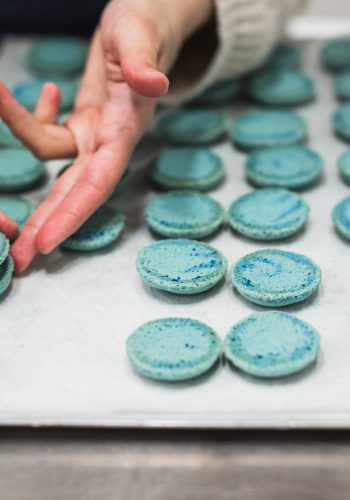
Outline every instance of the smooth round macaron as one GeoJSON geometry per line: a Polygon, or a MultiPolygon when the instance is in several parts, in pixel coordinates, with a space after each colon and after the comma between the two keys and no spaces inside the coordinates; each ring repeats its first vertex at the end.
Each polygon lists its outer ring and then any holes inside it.
{"type": "Polygon", "coordinates": [[[323,161],[319,154],[307,147],[302,145],[297,145],[293,146],[286,146],[259,150],[252,152],[245,164],[245,173],[248,180],[257,187],[278,187],[290,189],[303,189],[310,186],[315,183],[322,173],[323,167],[323,161]]]}
{"type": "Polygon", "coordinates": [[[238,118],[234,123],[230,133],[231,140],[241,148],[247,150],[270,147],[286,146],[298,143],[306,139],[307,133],[307,127],[305,121],[293,112],[270,110],[268,111],[261,111],[251,112],[238,118]]]}
{"type": "Polygon", "coordinates": [[[333,72],[337,72],[344,71],[350,69],[350,38],[340,38],[333,40],[329,41],[321,50],[321,60],[324,66],[329,70],[333,72]]]}
{"type": "Polygon", "coordinates": [[[241,89],[241,82],[238,80],[233,80],[229,81],[225,81],[217,84],[211,87],[203,93],[188,103],[189,106],[209,106],[207,107],[215,106],[219,106],[229,102],[237,96],[241,89]]]}
{"type": "Polygon", "coordinates": [[[308,298],[315,292],[319,285],[321,278],[321,272],[319,267],[310,259],[303,255],[292,252],[275,249],[267,249],[251,253],[239,260],[232,269],[231,274],[232,284],[243,297],[252,302],[260,305],[272,307],[281,307],[300,302],[308,298]]]}
{"type": "Polygon", "coordinates": [[[350,141],[350,102],[339,107],[333,115],[333,127],[336,133],[341,137],[347,141],[350,141]]]}
{"type": "Polygon", "coordinates": [[[0,148],[3,147],[18,148],[22,148],[23,146],[22,142],[17,139],[6,124],[1,120],[0,121],[0,148]]]}
{"type": "Polygon", "coordinates": [[[8,256],[10,248],[10,245],[9,241],[4,234],[0,232],[0,265],[5,261],[8,256]]]}
{"type": "Polygon", "coordinates": [[[8,255],[4,262],[0,265],[0,294],[2,294],[6,291],[10,284],[11,283],[14,270],[14,263],[13,258],[9,255],[8,255]]]}
{"type": "Polygon", "coordinates": [[[23,148],[8,148],[0,150],[0,193],[25,191],[33,187],[40,182],[45,173],[45,165],[40,161],[29,151],[23,148]]]}
{"type": "Polygon", "coordinates": [[[313,80],[308,76],[301,72],[289,70],[272,70],[268,69],[259,73],[250,80],[247,86],[247,91],[250,97],[259,103],[272,106],[294,106],[303,104],[313,99],[315,95],[315,90],[313,80]]]}
{"type": "Polygon", "coordinates": [[[350,100],[350,70],[335,76],[334,79],[334,92],[338,99],[343,100],[350,100]]]}
{"type": "Polygon", "coordinates": [[[209,144],[222,138],[226,131],[226,121],[224,115],[220,112],[209,110],[179,110],[171,114],[165,116],[160,119],[157,125],[157,131],[161,137],[172,143],[181,144],[209,144]]]}
{"type": "Polygon", "coordinates": [[[80,229],[61,244],[62,248],[69,250],[84,252],[94,251],[104,248],[117,240],[122,232],[125,224],[123,215],[113,208],[103,204],[80,228],[80,229]]]}
{"type": "Polygon", "coordinates": [[[338,159],[337,164],[339,171],[343,179],[346,183],[350,184],[350,149],[349,149],[342,153],[338,159]]]}
{"type": "Polygon", "coordinates": [[[300,230],[306,223],[309,215],[309,205],[296,193],[279,188],[267,188],[254,191],[244,195],[235,200],[230,207],[228,213],[228,220],[232,228],[239,233],[249,238],[259,240],[276,240],[285,238],[294,234],[300,230]]]}
{"type": "Polygon", "coordinates": [[[332,218],[333,222],[340,234],[342,234],[345,238],[350,239],[350,197],[348,196],[340,201],[334,208],[332,212],[332,218]]]}
{"type": "Polygon", "coordinates": [[[294,45],[286,44],[278,44],[270,55],[264,64],[264,68],[277,69],[296,69],[301,66],[302,53],[299,47],[294,45]]]}
{"type": "Polygon", "coordinates": [[[53,36],[49,37],[43,37],[34,42],[27,56],[28,63],[31,69],[40,74],[51,76],[59,76],[70,77],[78,73],[83,70],[86,60],[88,52],[88,44],[86,40],[75,37],[61,36],[53,36]]]}
{"type": "Polygon", "coordinates": [[[287,313],[275,311],[252,314],[235,325],[234,325],[224,340],[224,349],[225,357],[235,366],[249,375],[265,378],[275,378],[289,375],[301,371],[315,361],[318,355],[320,347],[320,338],[316,330],[307,323],[287,313]]]}
{"type": "Polygon", "coordinates": [[[158,196],[152,199],[147,205],[145,211],[145,219],[150,228],[157,233],[165,237],[172,238],[185,238],[194,239],[206,237],[218,230],[224,220],[225,214],[223,207],[217,201],[206,195],[195,191],[173,191],[158,196]]]}
{"type": "Polygon", "coordinates": [[[8,217],[16,222],[20,228],[23,226],[33,212],[33,207],[31,203],[27,200],[18,196],[10,195],[0,195],[0,211],[5,213],[8,217]]]}
{"type": "Polygon", "coordinates": [[[225,173],[223,163],[220,157],[207,148],[186,146],[166,149],[159,154],[152,165],[150,174],[153,181],[163,188],[170,189],[191,189],[203,191],[211,189],[219,183],[223,178],[225,173]]]}
{"type": "MultiPolygon", "coordinates": [[[[29,110],[34,111],[35,109],[41,94],[46,80],[39,80],[29,81],[21,83],[14,87],[13,94],[17,101],[29,110]]],[[[60,110],[62,112],[69,110],[73,107],[78,88],[78,82],[73,80],[64,80],[54,79],[53,83],[56,83],[60,89],[61,93],[60,110]]]]}
{"type": "Polygon", "coordinates": [[[195,294],[203,292],[212,288],[224,277],[227,269],[227,262],[225,258],[218,250],[207,244],[193,240],[183,239],[170,239],[156,242],[141,250],[137,258],[136,266],[141,278],[150,286],[154,288],[177,294],[195,294]]]}
{"type": "Polygon", "coordinates": [[[221,350],[221,341],[213,329],[199,321],[187,318],[165,318],[148,322],[132,333],[127,340],[127,351],[128,357],[134,369],[144,376],[157,380],[173,382],[187,380],[202,375],[212,367],[219,358],[221,350]]]}

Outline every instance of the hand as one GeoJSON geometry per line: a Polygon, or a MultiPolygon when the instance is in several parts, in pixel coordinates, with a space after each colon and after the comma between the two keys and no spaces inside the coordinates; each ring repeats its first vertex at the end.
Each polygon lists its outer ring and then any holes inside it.
{"type": "Polygon", "coordinates": [[[155,106],[155,98],[165,94],[168,89],[168,80],[165,74],[174,62],[184,40],[208,19],[212,10],[211,0],[187,0],[184,5],[176,0],[113,0],[106,7],[99,26],[94,35],[87,65],[73,114],[63,126],[56,125],[61,93],[54,83],[46,83],[33,116],[18,104],[4,85],[0,83],[0,115],[16,136],[42,160],[77,157],[75,163],[54,184],[48,196],[27,222],[12,248],[17,273],[25,270],[38,252],[47,254],[78,229],[93,212],[109,198],[127,165],[134,147],[151,121],[155,106]]]}
{"type": "Polygon", "coordinates": [[[17,234],[19,229],[17,223],[10,219],[5,213],[0,211],[0,233],[3,233],[8,239],[12,240],[17,234]]]}

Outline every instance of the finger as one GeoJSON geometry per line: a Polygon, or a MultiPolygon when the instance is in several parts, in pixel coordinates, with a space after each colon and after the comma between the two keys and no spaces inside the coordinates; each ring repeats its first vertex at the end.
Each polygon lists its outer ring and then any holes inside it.
{"type": "Polygon", "coordinates": [[[15,222],[7,216],[4,212],[0,211],[0,232],[4,234],[7,238],[12,239],[15,237],[18,232],[18,226],[16,222],[15,222]]]}
{"type": "Polygon", "coordinates": [[[16,101],[4,84],[0,82],[0,116],[9,127],[14,134],[38,157],[45,160],[63,158],[68,158],[76,156],[76,149],[75,140],[72,133],[66,127],[53,125],[44,125],[38,121],[35,117],[16,101]]]}
{"type": "Polygon", "coordinates": [[[21,273],[29,266],[37,253],[36,240],[37,235],[41,228],[60,204],[64,198],[69,192],[77,181],[86,165],[88,160],[87,158],[81,158],[63,174],[55,182],[48,196],[30,218],[24,226],[18,238],[12,246],[11,253],[15,261],[15,269],[16,273],[21,273]]]}
{"type": "Polygon", "coordinates": [[[123,143],[117,143],[100,147],[98,151],[94,154],[79,180],[74,187],[64,199],[60,205],[47,221],[38,234],[36,242],[37,248],[40,253],[46,254],[50,252],[78,229],[110,196],[115,186],[121,177],[128,163],[134,144],[134,142],[125,140],[123,143]]]}
{"type": "Polygon", "coordinates": [[[43,86],[43,89],[35,110],[34,115],[39,122],[49,124],[55,124],[57,121],[61,97],[60,89],[56,84],[49,82],[43,86]]]}

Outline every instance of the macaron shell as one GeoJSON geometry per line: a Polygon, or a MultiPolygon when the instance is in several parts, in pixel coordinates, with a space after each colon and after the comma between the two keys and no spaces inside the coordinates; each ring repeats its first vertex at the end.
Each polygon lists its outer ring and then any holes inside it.
{"type": "Polygon", "coordinates": [[[332,40],[324,45],[321,51],[321,59],[323,64],[328,70],[336,72],[350,69],[350,38],[341,38],[332,40]]]}
{"type": "Polygon", "coordinates": [[[0,193],[15,192],[24,191],[30,189],[42,179],[45,173],[45,165],[40,161],[26,149],[12,148],[7,148],[0,150],[0,193]]]}
{"type": "Polygon", "coordinates": [[[9,253],[10,248],[10,244],[9,241],[3,233],[0,233],[0,266],[5,261],[9,253]]]}
{"type": "Polygon", "coordinates": [[[235,98],[241,90],[241,82],[238,80],[232,80],[219,83],[211,87],[203,93],[194,99],[192,99],[187,105],[194,106],[219,106],[228,102],[235,98]]]}
{"type": "Polygon", "coordinates": [[[13,259],[10,254],[5,260],[0,266],[0,294],[3,294],[7,289],[11,283],[14,269],[14,263],[13,259]]]}
{"type": "MultiPolygon", "coordinates": [[[[46,80],[35,80],[33,81],[24,82],[14,87],[13,94],[17,101],[30,111],[34,111],[42,92],[46,80]]],[[[61,95],[60,110],[62,112],[69,110],[73,107],[78,88],[78,81],[54,79],[53,83],[56,83],[60,89],[61,95]]]]}
{"type": "Polygon", "coordinates": [[[17,196],[11,195],[0,195],[0,211],[4,212],[9,218],[13,220],[21,227],[23,226],[32,213],[34,209],[31,203],[27,200],[23,198],[17,196]]]}
{"type": "Polygon", "coordinates": [[[350,149],[344,152],[338,159],[337,164],[339,171],[344,181],[350,184],[350,149]]]}
{"type": "Polygon", "coordinates": [[[294,45],[286,44],[279,44],[274,49],[271,54],[265,62],[263,67],[271,69],[291,69],[289,70],[297,69],[301,65],[302,53],[300,48],[294,45]]]}
{"type": "Polygon", "coordinates": [[[332,212],[332,219],[336,227],[340,234],[342,234],[345,238],[350,239],[350,195],[340,201],[334,208],[332,212]]]}
{"type": "Polygon", "coordinates": [[[22,142],[17,139],[5,123],[1,120],[0,121],[0,148],[2,147],[17,148],[22,148],[23,146],[22,142]]]}
{"type": "Polygon", "coordinates": [[[332,121],[334,130],[345,140],[350,141],[350,103],[347,103],[338,108],[333,115],[332,121]]]}

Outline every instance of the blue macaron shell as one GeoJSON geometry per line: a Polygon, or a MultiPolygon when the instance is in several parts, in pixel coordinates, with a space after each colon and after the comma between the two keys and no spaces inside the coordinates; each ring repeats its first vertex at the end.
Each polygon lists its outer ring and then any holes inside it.
{"type": "Polygon", "coordinates": [[[218,111],[204,110],[179,110],[169,115],[162,117],[157,124],[157,132],[166,140],[172,143],[183,144],[207,144],[222,138],[226,130],[226,121],[224,115],[218,111]]]}
{"type": "Polygon", "coordinates": [[[86,40],[77,37],[59,36],[52,36],[50,37],[43,37],[34,42],[27,57],[31,69],[40,74],[51,76],[62,76],[69,77],[78,73],[83,70],[86,60],[88,52],[88,44],[86,40]]]}
{"type": "Polygon", "coordinates": [[[163,236],[173,238],[203,238],[215,232],[223,222],[225,214],[223,208],[218,202],[206,195],[195,191],[173,191],[156,197],[151,200],[146,207],[145,212],[145,217],[146,221],[152,230],[163,236]]]}
{"type": "Polygon", "coordinates": [[[313,80],[308,76],[298,71],[284,70],[266,70],[259,73],[250,80],[247,87],[248,94],[256,101],[264,105],[279,106],[293,106],[302,104],[311,100],[315,95],[315,90],[313,80]]]}
{"type": "Polygon", "coordinates": [[[237,96],[241,89],[241,82],[238,80],[233,80],[231,81],[225,81],[217,84],[211,87],[196,98],[191,100],[188,104],[192,106],[219,106],[228,102],[233,99],[237,96]]]}
{"type": "Polygon", "coordinates": [[[9,241],[4,234],[0,232],[0,265],[4,262],[7,257],[9,253],[10,248],[10,244],[9,241]]]}
{"type": "Polygon", "coordinates": [[[350,141],[350,103],[347,103],[338,108],[333,115],[332,121],[334,130],[345,140],[350,141]]]}
{"type": "Polygon", "coordinates": [[[0,195],[0,211],[5,213],[9,218],[13,220],[21,227],[22,227],[33,212],[33,207],[31,203],[27,200],[18,196],[10,195],[0,195]]]}
{"type": "Polygon", "coordinates": [[[23,147],[23,145],[14,135],[9,128],[4,122],[0,120],[0,147],[21,148],[23,147]]]}
{"type": "Polygon", "coordinates": [[[315,361],[320,350],[320,340],[319,335],[315,329],[305,322],[287,313],[275,311],[254,314],[242,320],[231,329],[224,341],[224,352],[226,357],[237,367],[244,372],[254,376],[268,378],[283,377],[300,371],[315,361]]]}
{"type": "Polygon", "coordinates": [[[251,253],[239,260],[232,269],[231,274],[232,284],[242,296],[254,303],[265,306],[276,307],[286,306],[295,303],[301,302],[313,294],[318,288],[321,278],[321,272],[319,267],[309,258],[301,254],[275,249],[267,249],[251,253]]]}
{"type": "Polygon", "coordinates": [[[286,44],[279,44],[272,52],[264,64],[264,68],[275,69],[291,69],[289,70],[297,69],[301,65],[302,53],[300,48],[294,45],[286,44]]]}
{"type": "Polygon", "coordinates": [[[4,149],[0,149],[0,193],[25,191],[35,186],[43,177],[45,173],[45,165],[37,159],[31,152],[23,148],[6,148],[4,149]]]}
{"type": "Polygon", "coordinates": [[[137,258],[136,267],[141,277],[149,286],[176,294],[194,294],[203,292],[215,286],[225,275],[227,268],[227,262],[224,256],[217,250],[208,244],[192,240],[184,239],[170,239],[156,242],[141,250],[137,258]]]}
{"type": "Polygon", "coordinates": [[[245,174],[249,181],[255,185],[261,187],[280,187],[290,189],[302,189],[308,187],[317,181],[321,174],[323,169],[323,161],[319,154],[307,147],[300,145],[289,146],[259,150],[253,152],[249,157],[245,165],[245,174]]]}
{"type": "Polygon", "coordinates": [[[328,41],[324,46],[321,51],[321,59],[323,64],[327,69],[331,71],[336,72],[344,71],[350,69],[350,38],[344,38],[346,37],[328,41]]]}
{"type": "Polygon", "coordinates": [[[215,186],[224,176],[224,167],[221,158],[207,148],[186,146],[166,149],[159,154],[152,165],[151,172],[151,176],[152,180],[162,187],[169,189],[184,189],[207,190],[215,186]]]}
{"type": "Polygon", "coordinates": [[[350,185],[350,149],[342,153],[340,157],[338,158],[337,165],[340,173],[345,182],[349,183],[350,185]]]}
{"type": "MultiPolygon", "coordinates": [[[[39,80],[29,81],[21,83],[15,86],[13,90],[13,94],[17,101],[29,110],[34,111],[43,89],[46,80],[39,80]]],[[[63,112],[69,110],[73,107],[78,88],[78,82],[71,80],[54,79],[54,81],[59,87],[61,92],[60,111],[63,112]]]]}
{"type": "Polygon", "coordinates": [[[9,254],[7,257],[0,266],[0,294],[3,294],[7,289],[11,283],[14,269],[14,263],[13,258],[9,254]]]}
{"type": "Polygon", "coordinates": [[[341,100],[350,100],[350,70],[335,76],[334,79],[334,90],[337,97],[341,100]]]}
{"type": "Polygon", "coordinates": [[[228,216],[229,223],[234,230],[249,238],[260,240],[275,240],[285,238],[299,231],[307,222],[309,211],[309,206],[298,194],[279,188],[266,188],[249,193],[240,197],[232,203],[229,209],[228,216]]]}
{"type": "Polygon", "coordinates": [[[106,205],[103,205],[81,226],[79,230],[62,243],[61,247],[69,250],[87,252],[101,249],[111,244],[117,240],[122,232],[125,224],[123,215],[113,208],[106,205]]]}
{"type": "Polygon", "coordinates": [[[350,239],[350,197],[346,197],[337,204],[334,208],[332,212],[332,218],[335,225],[337,229],[345,238],[350,239]]]}
{"type": "Polygon", "coordinates": [[[300,117],[294,113],[285,111],[270,110],[262,111],[250,112],[235,120],[230,132],[231,140],[243,149],[252,149],[292,145],[303,141],[307,135],[307,127],[305,121],[300,117]]]}
{"type": "Polygon", "coordinates": [[[165,318],[152,321],[143,325],[130,335],[127,340],[127,353],[132,366],[143,375],[150,378],[163,381],[182,381],[197,377],[209,370],[219,358],[221,350],[221,342],[215,331],[203,323],[189,318],[165,318]]]}

